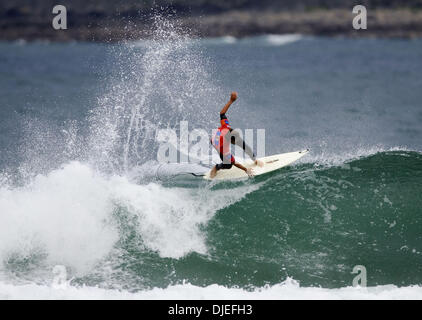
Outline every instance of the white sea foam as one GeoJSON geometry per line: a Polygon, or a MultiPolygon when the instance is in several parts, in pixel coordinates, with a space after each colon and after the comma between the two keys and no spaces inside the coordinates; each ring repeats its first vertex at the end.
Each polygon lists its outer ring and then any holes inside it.
{"type": "MultiPolygon", "coordinates": [[[[281,46],[296,42],[304,39],[305,37],[300,34],[269,34],[265,35],[259,36],[240,38],[232,36],[212,37],[199,39],[185,37],[183,40],[183,44],[188,47],[201,43],[208,45],[233,45],[231,44],[242,45],[255,44],[258,42],[265,46],[281,46]]],[[[139,41],[127,42],[126,45],[132,47],[147,48],[152,44],[154,44],[154,40],[137,40],[139,41]]]]}
{"type": "Polygon", "coordinates": [[[107,181],[97,177],[89,167],[73,162],[58,170],[53,171],[45,176],[39,175],[28,185],[18,188],[8,188],[4,187],[0,189],[0,258],[2,263],[12,255],[23,258],[38,252],[42,254],[47,254],[48,261],[55,264],[59,263],[67,265],[78,271],[83,272],[88,269],[99,259],[109,252],[117,238],[117,232],[108,221],[112,206],[109,196],[107,181]]]}
{"type": "Polygon", "coordinates": [[[87,165],[74,161],[46,175],[39,175],[28,185],[14,188],[5,186],[0,188],[0,265],[13,257],[24,259],[35,254],[44,257],[49,265],[61,264],[69,267],[77,273],[85,273],[110,253],[119,237],[119,228],[113,214],[117,208],[125,208],[124,212],[137,220],[135,227],[146,249],[157,251],[162,257],[179,258],[193,251],[206,253],[205,235],[199,228],[208,222],[218,210],[239,200],[246,194],[258,188],[258,184],[241,186],[236,192],[226,192],[226,190],[209,190],[210,185],[195,189],[167,188],[155,183],[140,185],[131,182],[125,177],[118,176],[106,177],[100,175],[87,165]]]}
{"type": "Polygon", "coordinates": [[[145,245],[150,249],[156,251],[163,257],[179,258],[193,251],[206,254],[205,234],[200,231],[200,226],[206,224],[214,215],[217,211],[243,198],[245,194],[257,189],[260,185],[247,185],[238,188],[236,192],[227,192],[227,190],[210,190],[206,187],[202,188],[188,189],[174,187],[170,189],[154,183],[143,186],[129,183],[126,179],[119,179],[113,189],[113,196],[120,201],[120,205],[125,207],[132,214],[136,215],[139,223],[137,229],[145,245]]]}
{"type": "Polygon", "coordinates": [[[274,46],[280,46],[295,42],[300,40],[303,39],[303,36],[299,34],[291,34],[277,35],[269,34],[271,35],[266,35],[264,38],[267,43],[274,46]]]}
{"type": "Polygon", "coordinates": [[[297,299],[322,300],[345,299],[349,300],[356,299],[388,300],[395,299],[422,299],[422,287],[418,286],[399,287],[392,285],[388,285],[372,287],[348,287],[336,289],[331,289],[312,287],[302,287],[292,279],[288,279],[277,285],[256,288],[250,291],[239,288],[230,288],[215,284],[204,287],[187,284],[176,285],[165,288],[154,288],[150,290],[133,293],[126,291],[110,290],[93,287],[75,287],[68,284],[60,287],[34,284],[14,285],[0,282],[0,299],[113,299],[140,299],[144,300],[153,299],[176,300],[209,299],[220,299],[224,300],[239,299],[258,299],[278,300],[297,299]]]}
{"type": "Polygon", "coordinates": [[[238,42],[238,40],[236,37],[230,36],[225,36],[221,37],[217,37],[205,38],[202,40],[207,44],[233,44],[238,42]]]}

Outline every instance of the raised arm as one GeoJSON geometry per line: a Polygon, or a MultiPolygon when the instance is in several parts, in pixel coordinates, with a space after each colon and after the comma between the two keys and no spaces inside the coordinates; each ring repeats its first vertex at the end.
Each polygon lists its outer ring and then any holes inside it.
{"type": "Polygon", "coordinates": [[[237,94],[236,92],[232,92],[231,95],[229,102],[227,102],[227,104],[221,109],[220,114],[225,114],[228,110],[231,105],[237,98],[237,94]]]}

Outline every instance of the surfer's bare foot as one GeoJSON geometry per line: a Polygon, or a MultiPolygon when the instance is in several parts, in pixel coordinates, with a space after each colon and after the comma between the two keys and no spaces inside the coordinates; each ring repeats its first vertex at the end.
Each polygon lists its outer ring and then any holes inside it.
{"type": "Polygon", "coordinates": [[[260,167],[263,167],[264,165],[263,161],[259,160],[255,160],[255,164],[260,167]]]}
{"type": "Polygon", "coordinates": [[[213,179],[216,175],[217,171],[217,167],[215,166],[214,166],[211,171],[210,174],[210,178],[211,178],[213,179]]]}

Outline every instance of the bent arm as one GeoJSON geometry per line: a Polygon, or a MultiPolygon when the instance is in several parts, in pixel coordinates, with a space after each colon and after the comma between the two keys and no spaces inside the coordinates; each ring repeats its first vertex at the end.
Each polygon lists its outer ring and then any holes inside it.
{"type": "Polygon", "coordinates": [[[228,110],[231,105],[237,98],[237,94],[236,92],[232,92],[231,95],[230,99],[222,109],[221,108],[220,114],[225,114],[228,110]]]}

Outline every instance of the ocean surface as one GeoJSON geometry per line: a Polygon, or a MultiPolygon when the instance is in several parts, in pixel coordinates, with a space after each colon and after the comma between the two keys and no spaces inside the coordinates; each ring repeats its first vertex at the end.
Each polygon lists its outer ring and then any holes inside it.
{"type": "Polygon", "coordinates": [[[66,299],[196,299],[200,298],[237,299],[362,299],[422,298],[422,40],[321,38],[296,35],[272,35],[249,38],[192,39],[166,21],[157,22],[152,40],[111,44],[27,42],[0,42],[0,299],[29,298],[66,299]],[[232,90],[240,95],[228,113],[232,126],[244,129],[265,129],[265,151],[267,155],[310,148],[311,152],[294,165],[254,179],[228,182],[208,183],[194,177],[182,182],[171,177],[161,179],[151,173],[157,165],[157,131],[174,128],[177,135],[181,132],[180,121],[188,121],[188,128],[209,131],[218,126],[220,109],[227,101],[232,90]],[[353,288],[355,265],[366,268],[367,287],[353,288]]]}

